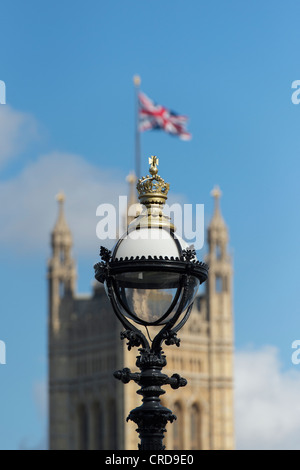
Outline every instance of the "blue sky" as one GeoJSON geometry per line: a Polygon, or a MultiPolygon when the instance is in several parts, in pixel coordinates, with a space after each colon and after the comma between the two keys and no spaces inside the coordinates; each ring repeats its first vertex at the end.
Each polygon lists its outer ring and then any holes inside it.
{"type": "Polygon", "coordinates": [[[6,105],[0,105],[0,260],[0,339],[7,344],[7,365],[0,365],[1,392],[0,413],[0,449],[44,447],[47,426],[45,387],[47,376],[47,300],[46,263],[50,254],[49,235],[56,218],[55,194],[62,189],[66,194],[66,213],[74,238],[74,253],[79,269],[78,290],[85,293],[90,290],[99,242],[95,237],[96,206],[127,192],[126,175],[134,168],[134,92],[132,78],[135,73],[142,77],[141,89],[157,102],[189,116],[189,129],[193,136],[189,143],[161,132],[148,132],[141,135],[143,172],[147,171],[147,157],[155,153],[160,159],[160,174],[171,183],[171,191],[180,199],[193,204],[205,203],[205,216],[208,221],[214,207],[209,193],[216,183],[222,188],[222,211],[230,231],[230,246],[234,259],[234,303],[237,382],[237,423],[239,446],[251,445],[279,448],[300,446],[300,427],[296,422],[284,428],[282,412],[275,421],[283,430],[279,437],[267,432],[274,427],[274,414],[280,404],[290,402],[284,416],[297,416],[296,391],[299,384],[300,367],[291,363],[291,343],[300,337],[299,278],[300,106],[292,103],[292,82],[300,78],[297,48],[300,38],[299,24],[300,6],[298,1],[204,2],[199,0],[142,2],[135,0],[49,2],[6,0],[1,2],[1,54],[0,79],[6,83],[6,105]],[[271,437],[264,442],[255,423],[249,423],[245,430],[244,389],[253,379],[260,386],[246,399],[258,410],[257,400],[266,400],[264,434],[271,437]],[[273,380],[279,385],[271,398],[266,394],[273,380]],[[266,370],[272,375],[268,382],[266,370]]]}

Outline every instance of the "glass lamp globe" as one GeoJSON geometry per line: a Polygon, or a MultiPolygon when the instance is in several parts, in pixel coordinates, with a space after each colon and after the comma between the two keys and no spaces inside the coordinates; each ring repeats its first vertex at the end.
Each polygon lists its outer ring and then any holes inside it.
{"type": "MultiPolygon", "coordinates": [[[[128,233],[119,240],[112,254],[112,264],[128,260],[131,267],[125,266],[114,277],[114,288],[122,313],[139,323],[147,326],[156,325],[162,325],[168,322],[176,312],[182,298],[184,290],[184,270],[180,260],[183,252],[188,246],[184,241],[173,233],[163,228],[156,227],[152,228],[142,227],[128,233]]],[[[195,276],[190,276],[189,282],[185,296],[185,300],[181,307],[184,312],[193,301],[201,281],[195,276]]]]}

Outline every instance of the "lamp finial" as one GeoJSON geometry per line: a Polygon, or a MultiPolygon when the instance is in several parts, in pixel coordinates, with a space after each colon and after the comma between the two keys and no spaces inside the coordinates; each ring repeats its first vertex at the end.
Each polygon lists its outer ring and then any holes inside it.
{"type": "Polygon", "coordinates": [[[154,176],[158,173],[158,169],[157,166],[159,163],[159,159],[155,156],[151,156],[149,159],[150,168],[149,170],[152,176],[154,176]]]}

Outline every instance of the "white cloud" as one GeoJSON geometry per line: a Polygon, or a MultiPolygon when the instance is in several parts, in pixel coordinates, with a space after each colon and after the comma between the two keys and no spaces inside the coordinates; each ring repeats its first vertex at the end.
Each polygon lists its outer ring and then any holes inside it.
{"type": "Polygon", "coordinates": [[[11,158],[14,157],[24,150],[28,143],[37,138],[38,133],[37,129],[38,127],[34,117],[27,113],[17,111],[8,105],[0,105],[0,168],[11,158]]]}
{"type": "Polygon", "coordinates": [[[65,212],[67,221],[74,236],[74,243],[76,250],[83,254],[95,252],[95,245],[98,249],[99,241],[96,236],[96,225],[98,221],[96,214],[96,209],[99,204],[106,202],[118,205],[118,195],[127,195],[128,189],[125,177],[117,171],[104,170],[88,163],[80,156],[56,152],[44,156],[24,169],[17,177],[9,181],[0,182],[0,200],[3,201],[0,207],[0,221],[1,219],[0,241],[2,248],[9,248],[13,246],[15,251],[21,254],[30,255],[45,252],[49,244],[51,230],[54,226],[57,215],[57,204],[55,200],[55,195],[62,190],[66,194],[65,212]]]}
{"type": "Polygon", "coordinates": [[[33,396],[36,406],[39,417],[40,418],[42,422],[46,424],[46,421],[48,417],[48,384],[47,380],[38,380],[40,381],[35,381],[33,385],[33,396]]]}
{"type": "Polygon", "coordinates": [[[252,350],[240,351],[236,353],[235,362],[235,406],[236,428],[236,448],[241,449],[300,449],[300,404],[299,400],[300,382],[300,371],[295,368],[287,371],[282,371],[277,348],[269,346],[256,351],[252,350]]]}
{"type": "Polygon", "coordinates": [[[42,379],[34,381],[32,390],[34,403],[35,404],[37,413],[40,421],[41,435],[34,443],[32,436],[24,436],[20,441],[18,447],[19,450],[48,450],[48,384],[48,379],[42,379]]]}

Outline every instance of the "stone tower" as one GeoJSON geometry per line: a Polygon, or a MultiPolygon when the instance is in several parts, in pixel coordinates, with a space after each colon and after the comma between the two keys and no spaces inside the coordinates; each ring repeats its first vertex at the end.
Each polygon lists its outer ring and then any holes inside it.
{"type": "MultiPolygon", "coordinates": [[[[129,352],[125,342],[120,340],[121,325],[114,314],[101,284],[95,282],[93,294],[83,297],[75,293],[76,270],[70,252],[72,239],[63,214],[63,198],[59,196],[59,216],[52,234],[52,256],[48,264],[49,299],[49,445],[51,449],[137,449],[138,437],[135,423],[125,422],[130,410],[139,405],[141,398],[136,392],[138,387],[133,381],[125,385],[115,379],[112,374],[115,370],[128,367],[135,372],[135,362],[138,351],[134,348],[129,352]]],[[[177,421],[167,425],[167,432],[164,441],[167,450],[214,449],[232,449],[234,445],[233,412],[233,368],[232,264],[228,251],[228,231],[220,210],[220,190],[216,187],[212,192],[215,202],[214,214],[207,229],[208,254],[205,260],[209,265],[209,277],[196,298],[189,320],[179,334],[181,346],[163,346],[168,361],[165,371],[169,376],[176,372],[188,380],[187,386],[174,391],[168,386],[164,387],[166,394],[162,396],[162,403],[177,415],[177,421]]],[[[132,188],[133,182],[132,176],[128,181],[132,188]]],[[[131,196],[130,203],[134,202],[131,196]]]]}
{"type": "Polygon", "coordinates": [[[57,197],[59,205],[59,211],[57,220],[51,235],[51,241],[52,255],[48,263],[48,300],[49,304],[48,311],[48,335],[49,357],[49,415],[50,441],[55,448],[56,444],[51,435],[60,436],[64,431],[65,423],[68,419],[68,393],[65,384],[68,373],[68,356],[66,348],[68,341],[68,320],[62,305],[72,298],[75,292],[76,272],[75,263],[71,256],[72,236],[64,215],[64,195],[60,193],[57,197]]]}
{"type": "Polygon", "coordinates": [[[209,328],[209,371],[210,393],[210,421],[211,425],[210,442],[210,449],[223,449],[232,448],[234,444],[233,437],[233,329],[232,261],[228,251],[228,230],[221,213],[220,206],[221,190],[216,186],[211,193],[215,201],[214,213],[207,230],[208,252],[206,261],[209,265],[209,275],[206,286],[206,293],[209,328]]]}

